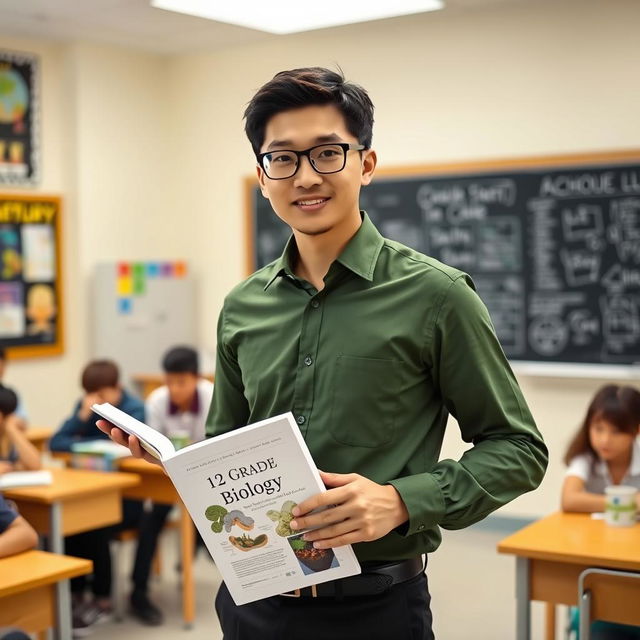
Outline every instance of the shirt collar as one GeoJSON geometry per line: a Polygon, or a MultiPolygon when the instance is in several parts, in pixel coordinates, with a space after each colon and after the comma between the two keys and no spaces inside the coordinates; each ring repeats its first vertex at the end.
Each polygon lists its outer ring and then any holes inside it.
{"type": "MultiPolygon", "coordinates": [[[[193,397],[191,405],[187,411],[195,415],[198,415],[200,410],[200,403],[199,396],[197,388],[193,397]]],[[[169,399],[169,415],[176,415],[181,413],[180,408],[169,399]]]]}
{"type": "MultiPolygon", "coordinates": [[[[384,242],[384,240],[367,214],[361,211],[362,223],[356,233],[350,240],[337,259],[339,263],[367,281],[372,281],[376,263],[384,242]]],[[[264,287],[265,292],[278,277],[286,276],[293,277],[292,263],[297,248],[293,234],[289,239],[282,254],[274,264],[272,268],[272,276],[264,287]]]]}

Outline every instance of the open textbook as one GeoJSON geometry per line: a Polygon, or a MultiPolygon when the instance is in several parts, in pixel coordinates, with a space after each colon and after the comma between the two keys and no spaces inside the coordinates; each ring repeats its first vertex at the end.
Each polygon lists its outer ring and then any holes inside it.
{"type": "Polygon", "coordinates": [[[137,436],[144,448],[161,462],[180,495],[218,568],[236,604],[240,605],[288,591],[360,573],[360,567],[351,546],[329,549],[317,549],[289,527],[293,509],[299,502],[326,490],[291,412],[269,419],[188,446],[177,451],[164,435],[109,404],[93,405],[92,410],[129,434],[137,436]]]}

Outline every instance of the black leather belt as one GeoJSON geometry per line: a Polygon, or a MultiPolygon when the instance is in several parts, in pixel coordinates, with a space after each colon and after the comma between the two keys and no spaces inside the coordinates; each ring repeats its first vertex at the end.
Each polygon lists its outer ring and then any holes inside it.
{"type": "Polygon", "coordinates": [[[418,557],[393,563],[381,564],[363,564],[363,570],[361,574],[315,585],[280,594],[284,597],[295,598],[337,597],[377,595],[385,592],[394,585],[410,580],[424,571],[425,567],[422,557],[418,557]]]}

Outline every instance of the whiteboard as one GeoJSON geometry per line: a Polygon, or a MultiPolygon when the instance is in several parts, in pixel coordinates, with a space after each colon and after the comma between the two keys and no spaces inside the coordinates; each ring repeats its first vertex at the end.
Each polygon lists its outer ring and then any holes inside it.
{"type": "Polygon", "coordinates": [[[133,375],[161,372],[161,358],[170,347],[182,345],[196,346],[195,294],[195,279],[188,273],[184,263],[159,262],[134,263],[111,262],[96,265],[92,281],[93,316],[92,345],[91,352],[93,358],[106,358],[114,360],[120,367],[122,384],[132,390],[136,388],[131,379],[133,375]],[[129,280],[126,274],[129,265],[129,280]]]}

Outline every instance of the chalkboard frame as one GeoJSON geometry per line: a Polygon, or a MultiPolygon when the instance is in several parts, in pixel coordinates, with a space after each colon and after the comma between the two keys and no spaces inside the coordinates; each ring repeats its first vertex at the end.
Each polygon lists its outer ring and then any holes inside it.
{"type": "MultiPolygon", "coordinates": [[[[498,172],[503,170],[514,171],[531,169],[572,170],[610,165],[640,162],[640,149],[628,149],[581,153],[570,153],[553,155],[517,157],[494,159],[458,161],[442,163],[380,167],[376,170],[374,181],[378,178],[410,178],[443,176],[462,177],[473,174],[498,172]]],[[[583,377],[633,379],[640,379],[640,364],[608,364],[565,362],[543,362],[524,360],[511,360],[513,367],[517,372],[527,375],[539,375],[559,377],[583,377]]],[[[246,176],[244,180],[245,218],[245,269],[247,276],[255,271],[257,263],[256,240],[256,210],[254,200],[255,189],[258,185],[257,176],[246,176]]]]}

